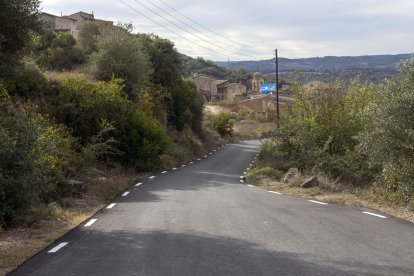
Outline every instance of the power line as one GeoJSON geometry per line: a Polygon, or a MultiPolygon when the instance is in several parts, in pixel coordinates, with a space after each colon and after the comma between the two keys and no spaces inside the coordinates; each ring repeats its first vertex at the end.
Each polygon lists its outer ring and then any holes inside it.
{"type": "MultiPolygon", "coordinates": [[[[233,43],[235,43],[244,47],[249,48],[256,48],[258,47],[251,46],[244,44],[238,42],[224,36],[202,25],[197,22],[179,11],[173,7],[162,0],[158,0],[168,7],[173,10],[177,13],[181,15],[183,17],[189,20],[195,24],[211,33],[220,37],[233,43]]],[[[273,51],[273,49],[263,49],[261,50],[268,51],[273,51]]]]}
{"type": "MultiPolygon", "coordinates": [[[[197,46],[207,50],[216,54],[220,56],[224,56],[222,54],[214,50],[210,49],[191,40],[185,37],[157,22],[138,10],[126,3],[122,0],[117,0],[122,3],[129,8],[142,16],[149,20],[155,24],[168,31],[189,42],[197,46]]],[[[240,59],[234,58],[232,57],[233,60],[237,60],[241,61],[240,59]]]]}
{"type": "MultiPolygon", "coordinates": [[[[158,13],[152,9],[148,7],[140,2],[136,0],[132,0],[149,11],[167,21],[171,24],[185,32],[203,41],[208,44],[212,45],[214,47],[220,47],[213,43],[203,38],[198,35],[191,32],[183,28],[177,24],[158,13]]],[[[238,55],[239,56],[243,56],[253,58],[258,58],[254,56],[248,55],[238,52],[235,51],[222,48],[224,50],[229,53],[238,55]]]]}
{"type": "Polygon", "coordinates": [[[184,25],[198,33],[202,34],[204,36],[228,47],[241,51],[245,52],[250,55],[251,54],[258,54],[262,53],[263,54],[265,52],[257,52],[259,51],[254,52],[247,50],[241,49],[230,44],[222,41],[213,36],[205,34],[201,31],[200,30],[195,28],[181,19],[178,18],[164,9],[158,5],[154,4],[151,0],[147,0],[150,4],[162,11],[166,14],[172,17],[180,22],[184,25]]]}

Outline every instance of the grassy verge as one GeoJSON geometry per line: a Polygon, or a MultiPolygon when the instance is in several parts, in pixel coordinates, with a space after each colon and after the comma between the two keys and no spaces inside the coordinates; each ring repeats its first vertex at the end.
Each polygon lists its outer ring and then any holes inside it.
{"type": "Polygon", "coordinates": [[[318,200],[326,202],[374,209],[414,223],[414,206],[405,206],[387,202],[377,196],[372,190],[351,188],[345,185],[320,175],[318,176],[319,184],[317,187],[307,188],[301,188],[300,184],[311,176],[298,174],[287,182],[280,181],[281,177],[281,172],[270,168],[270,167],[260,168],[256,167],[249,171],[246,177],[248,182],[261,188],[271,191],[276,191],[295,196],[318,200]]]}
{"type": "Polygon", "coordinates": [[[29,213],[12,227],[5,230],[0,235],[0,276],[9,272],[26,260],[75,227],[94,214],[100,209],[120,191],[126,188],[136,180],[145,176],[145,174],[138,174],[131,170],[125,169],[119,166],[112,166],[112,168],[108,167],[92,168],[79,175],[78,179],[87,184],[87,192],[80,198],[63,198],[60,203],[53,202],[48,205],[42,205],[33,207],[29,213]]]}

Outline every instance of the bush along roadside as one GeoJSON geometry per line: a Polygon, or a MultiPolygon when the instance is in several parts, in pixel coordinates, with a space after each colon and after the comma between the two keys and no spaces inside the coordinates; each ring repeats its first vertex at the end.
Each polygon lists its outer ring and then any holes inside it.
{"type": "Polygon", "coordinates": [[[258,164],[248,175],[248,180],[258,183],[265,179],[273,178],[273,182],[292,187],[299,187],[304,179],[303,175],[317,176],[324,181],[318,184],[319,188],[310,190],[314,193],[331,193],[340,192],[363,196],[368,200],[390,205],[403,206],[409,209],[414,207],[414,154],[413,150],[414,140],[414,110],[412,106],[414,99],[414,58],[399,64],[400,77],[378,86],[367,84],[361,85],[357,78],[348,85],[337,82],[328,89],[312,93],[296,87],[296,100],[281,122],[281,127],[273,133],[270,140],[262,147],[258,164]],[[280,172],[287,173],[290,168],[297,168],[299,177],[285,183],[280,176],[280,172]]]}

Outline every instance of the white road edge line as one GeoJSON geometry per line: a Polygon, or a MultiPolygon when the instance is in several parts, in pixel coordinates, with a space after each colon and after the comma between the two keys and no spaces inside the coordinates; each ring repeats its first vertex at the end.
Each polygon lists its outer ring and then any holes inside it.
{"type": "Polygon", "coordinates": [[[270,193],[281,195],[282,195],[282,193],[273,191],[267,191],[270,193]]]}
{"type": "Polygon", "coordinates": [[[254,186],[249,184],[246,186],[252,187],[252,188],[256,186],[254,186]]]}
{"type": "Polygon", "coordinates": [[[65,242],[61,243],[50,250],[49,249],[48,253],[55,253],[68,244],[68,242],[65,242]]]}
{"type": "Polygon", "coordinates": [[[149,178],[149,179],[153,179],[157,176],[152,176],[150,177],[149,178]]]}
{"type": "Polygon", "coordinates": [[[136,184],[135,187],[138,187],[142,185],[144,183],[140,182],[136,184]]]}
{"type": "Polygon", "coordinates": [[[312,200],[308,200],[309,202],[318,204],[323,205],[328,205],[328,203],[318,201],[312,200]]]}
{"type": "Polygon", "coordinates": [[[206,155],[203,157],[206,158],[208,156],[206,155]]]}
{"type": "Polygon", "coordinates": [[[240,176],[240,179],[243,179],[244,177],[245,176],[240,176]]]}
{"type": "Polygon", "coordinates": [[[107,209],[111,209],[117,204],[115,203],[111,203],[111,204],[107,206],[107,209]]]}
{"type": "Polygon", "coordinates": [[[174,166],[173,170],[177,170],[176,166],[175,168],[174,166]]]}
{"type": "Polygon", "coordinates": [[[123,197],[127,196],[130,192],[128,191],[124,192],[122,195],[123,197]]]}
{"type": "Polygon", "coordinates": [[[244,183],[244,180],[240,180],[241,183],[244,183]]]}
{"type": "Polygon", "coordinates": [[[98,219],[91,219],[88,223],[83,226],[85,227],[89,227],[93,225],[97,220],[98,219]]]}
{"type": "Polygon", "coordinates": [[[160,172],[163,174],[167,173],[167,171],[162,171],[164,172],[160,172]]]}
{"type": "Polygon", "coordinates": [[[377,217],[382,218],[388,218],[385,216],[381,215],[369,212],[362,212],[365,214],[377,217]]]}

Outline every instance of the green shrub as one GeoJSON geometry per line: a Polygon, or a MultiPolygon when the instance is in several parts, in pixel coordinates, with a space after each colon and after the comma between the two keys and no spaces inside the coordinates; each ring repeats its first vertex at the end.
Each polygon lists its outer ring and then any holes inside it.
{"type": "Polygon", "coordinates": [[[131,38],[129,34],[119,31],[120,32],[109,33],[103,36],[99,37],[98,44],[98,51],[91,54],[90,58],[91,68],[92,72],[96,79],[103,81],[109,81],[114,77],[123,79],[125,82],[125,91],[131,96],[133,92],[142,89],[149,80],[149,77],[152,72],[151,64],[148,59],[148,55],[144,52],[141,43],[135,38],[131,38]]]}
{"type": "Polygon", "coordinates": [[[158,156],[164,152],[169,144],[164,128],[152,117],[139,110],[137,106],[123,96],[123,82],[119,79],[113,79],[109,82],[99,82],[95,84],[89,83],[82,75],[74,75],[61,79],[57,101],[56,117],[58,121],[72,128],[75,136],[80,138],[81,144],[85,147],[91,149],[84,152],[88,154],[94,149],[95,160],[98,156],[119,160],[140,170],[156,168],[158,163],[158,156]],[[111,129],[102,133],[104,125],[102,122],[109,124],[111,129]],[[99,141],[99,145],[95,144],[99,141]],[[97,150],[101,150],[100,154],[97,150]]]}
{"type": "Polygon", "coordinates": [[[192,82],[186,80],[182,80],[177,83],[176,87],[174,87],[171,98],[173,107],[171,116],[170,120],[175,124],[176,129],[180,131],[187,125],[191,126],[194,131],[199,133],[201,130],[202,119],[204,102],[197,90],[195,86],[192,82]]]}
{"type": "Polygon", "coordinates": [[[231,117],[231,114],[227,112],[220,112],[216,117],[214,120],[213,124],[218,133],[222,136],[231,135],[232,135],[233,129],[233,121],[231,117]]]}
{"type": "Polygon", "coordinates": [[[315,92],[311,92],[301,89],[297,89],[296,101],[283,120],[280,127],[274,134],[273,154],[276,159],[284,160],[278,164],[288,164],[292,167],[296,167],[302,170],[317,170],[344,181],[359,185],[365,185],[375,179],[375,169],[369,167],[366,154],[356,150],[359,141],[355,137],[366,128],[369,122],[364,113],[366,109],[376,103],[375,87],[369,84],[360,85],[357,78],[347,87],[338,82],[333,85],[328,89],[315,92]]]}
{"type": "Polygon", "coordinates": [[[33,51],[32,55],[34,60],[36,60],[39,65],[46,69],[62,71],[65,70],[72,70],[86,61],[86,57],[82,50],[76,47],[76,40],[70,33],[62,33],[57,35],[50,31],[46,31],[39,36],[34,38],[33,45],[33,51]]]}
{"type": "Polygon", "coordinates": [[[43,95],[48,92],[49,88],[49,83],[44,74],[39,68],[38,66],[31,62],[28,61],[23,63],[12,68],[8,75],[3,77],[0,79],[3,83],[8,92],[12,95],[16,95],[28,98],[34,98],[39,97],[43,95]]]}
{"type": "Polygon", "coordinates": [[[142,171],[154,170],[159,168],[161,164],[159,158],[160,155],[166,151],[169,144],[169,140],[164,128],[155,120],[139,110],[132,108],[126,112],[125,116],[119,122],[115,122],[116,128],[114,137],[118,143],[118,149],[122,152],[121,159],[124,163],[134,166],[137,170],[142,171]]]}
{"type": "Polygon", "coordinates": [[[4,88],[2,95],[0,102],[0,224],[9,223],[19,216],[34,202],[40,200],[47,201],[58,197],[65,176],[71,166],[76,163],[76,156],[73,152],[74,140],[66,128],[52,123],[36,113],[33,106],[16,106],[8,100],[4,88]]]}
{"type": "Polygon", "coordinates": [[[380,167],[383,175],[381,180],[384,184],[391,198],[400,201],[407,202],[414,200],[414,89],[414,59],[413,58],[399,64],[397,69],[401,72],[401,77],[389,81],[378,89],[378,100],[374,106],[367,110],[367,116],[371,122],[365,130],[359,136],[360,145],[358,149],[369,156],[370,164],[374,167],[380,167]]]}

